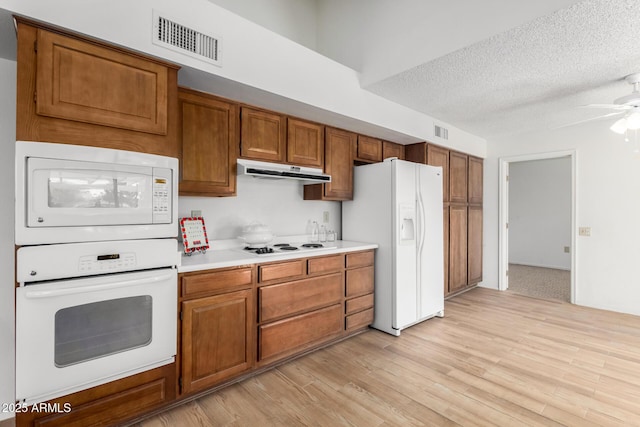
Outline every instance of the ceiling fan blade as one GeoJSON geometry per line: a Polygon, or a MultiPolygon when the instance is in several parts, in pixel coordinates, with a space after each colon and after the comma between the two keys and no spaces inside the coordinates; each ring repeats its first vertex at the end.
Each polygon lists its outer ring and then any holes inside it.
{"type": "Polygon", "coordinates": [[[594,108],[609,109],[624,110],[628,110],[634,108],[634,107],[630,105],[612,104],[591,104],[587,105],[579,106],[582,108],[594,108]]]}
{"type": "Polygon", "coordinates": [[[622,114],[626,113],[623,111],[619,111],[621,112],[616,112],[610,113],[592,118],[587,119],[567,124],[552,128],[550,129],[553,130],[560,129],[588,122],[601,120],[605,118],[622,115],[622,114]]]}

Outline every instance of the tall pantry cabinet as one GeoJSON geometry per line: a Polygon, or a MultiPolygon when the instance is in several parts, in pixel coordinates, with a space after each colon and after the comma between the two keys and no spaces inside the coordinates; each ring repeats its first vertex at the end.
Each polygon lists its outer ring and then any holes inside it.
{"type": "Polygon", "coordinates": [[[443,172],[444,264],[444,295],[449,296],[468,289],[482,281],[482,252],[483,160],[479,158],[431,144],[419,143],[406,146],[405,151],[406,160],[442,167],[443,172]]]}

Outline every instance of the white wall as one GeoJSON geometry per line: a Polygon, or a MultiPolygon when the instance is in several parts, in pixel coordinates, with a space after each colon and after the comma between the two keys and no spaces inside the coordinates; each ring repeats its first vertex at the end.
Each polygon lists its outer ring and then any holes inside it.
{"type": "Polygon", "coordinates": [[[289,39],[309,48],[315,50],[316,46],[317,23],[316,14],[316,0],[208,0],[213,3],[250,20],[289,39]]]}
{"type": "Polygon", "coordinates": [[[329,211],[329,223],[324,223],[327,228],[340,231],[341,223],[341,203],[325,201],[303,201],[303,186],[299,181],[287,180],[269,180],[239,175],[237,186],[237,197],[208,198],[204,197],[181,197],[179,201],[179,217],[189,216],[192,210],[201,210],[204,218],[210,240],[234,238],[241,234],[241,228],[255,220],[270,226],[272,233],[278,236],[301,235],[306,233],[307,221],[311,220],[323,225],[323,211],[329,211]]]}
{"type": "MultiPolygon", "coordinates": [[[[0,59],[0,184],[0,240],[0,403],[10,403],[15,401],[14,342],[14,321],[15,315],[14,308],[15,284],[14,269],[14,174],[15,132],[16,62],[0,59]]],[[[0,412],[0,420],[12,417],[11,413],[0,412]]]]}
{"type": "MultiPolygon", "coordinates": [[[[402,143],[433,139],[433,118],[384,99],[361,88],[358,73],[319,54],[205,0],[149,0],[129,1],[97,0],[89,2],[74,0],[60,0],[55,3],[43,0],[3,0],[2,8],[48,22],[181,64],[180,81],[201,89],[242,101],[242,96],[262,106],[306,118],[358,131],[350,125],[372,124],[372,136],[387,137],[375,134],[382,128],[400,136],[389,139],[402,143]],[[204,32],[210,29],[223,38],[222,68],[152,44],[152,9],[157,9],[170,19],[204,32]],[[242,89],[253,88],[253,99],[242,89]]],[[[481,157],[486,155],[486,141],[450,126],[448,147],[481,157]]],[[[368,133],[364,125],[362,133],[368,133]]]]}
{"type": "Polygon", "coordinates": [[[613,121],[601,120],[575,127],[521,136],[516,138],[491,141],[485,165],[484,190],[484,286],[498,288],[498,158],[508,156],[576,149],[576,201],[577,226],[591,226],[591,237],[577,237],[575,270],[576,288],[575,300],[577,304],[640,315],[640,286],[637,265],[640,258],[640,165],[640,158],[629,144],[623,142],[623,138],[607,129],[613,121]]]}
{"type": "Polygon", "coordinates": [[[571,157],[509,163],[509,263],[542,267],[570,270],[571,260],[570,253],[564,253],[564,247],[571,247],[571,157]]]}

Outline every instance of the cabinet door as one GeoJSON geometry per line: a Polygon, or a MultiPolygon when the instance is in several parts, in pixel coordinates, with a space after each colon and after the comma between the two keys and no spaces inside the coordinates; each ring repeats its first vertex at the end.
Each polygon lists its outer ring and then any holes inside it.
{"type": "Polygon", "coordinates": [[[449,249],[450,229],[449,225],[450,211],[449,205],[445,204],[443,208],[443,243],[444,265],[444,295],[447,295],[449,292],[449,249]]]}
{"type": "Polygon", "coordinates": [[[36,104],[38,114],[52,117],[158,134],[167,134],[167,124],[168,74],[166,66],[112,49],[40,29],[38,31],[36,104]]]}
{"type": "Polygon", "coordinates": [[[286,125],[284,116],[274,113],[242,107],[241,112],[241,157],[258,160],[284,163],[286,158],[286,125]]]}
{"type": "Polygon", "coordinates": [[[482,280],[482,256],[483,220],[483,211],[481,206],[470,206],[468,214],[468,284],[470,285],[478,283],[482,280]]]}
{"type": "Polygon", "coordinates": [[[236,165],[238,141],[238,107],[234,104],[226,102],[207,94],[181,88],[179,92],[179,106],[181,135],[181,180],[179,185],[180,195],[223,196],[236,195],[236,165]]]}
{"type": "Polygon", "coordinates": [[[442,167],[443,171],[443,201],[445,202],[449,201],[449,151],[441,147],[436,146],[429,144],[427,148],[427,164],[433,166],[438,166],[442,167]]]}
{"type": "Polygon", "coordinates": [[[450,227],[449,244],[449,292],[455,292],[466,287],[467,283],[467,206],[452,206],[450,208],[450,216],[449,223],[450,227]]]}
{"type": "Polygon", "coordinates": [[[452,151],[449,154],[449,201],[452,203],[467,203],[467,179],[468,155],[452,151]]]}
{"type": "Polygon", "coordinates": [[[288,118],[287,143],[287,162],[297,165],[322,168],[324,164],[324,126],[317,124],[290,118],[288,118]]]}
{"type": "Polygon", "coordinates": [[[427,164],[427,145],[425,142],[421,142],[404,146],[404,156],[405,160],[417,163],[427,164]]]}
{"type": "Polygon", "coordinates": [[[360,160],[376,162],[382,161],[382,141],[378,139],[373,138],[361,135],[358,135],[357,148],[357,159],[360,160]]]}
{"type": "Polygon", "coordinates": [[[351,200],[353,197],[353,167],[354,153],[357,140],[357,135],[353,133],[337,129],[327,127],[325,130],[325,173],[330,174],[332,179],[331,183],[306,185],[304,187],[304,200],[351,200]]]}
{"type": "Polygon", "coordinates": [[[468,173],[468,202],[471,204],[483,204],[483,159],[469,156],[468,173]]]}
{"type": "Polygon", "coordinates": [[[383,160],[387,158],[393,157],[397,157],[399,159],[404,159],[404,146],[399,144],[383,141],[382,152],[382,158],[383,160]]]}
{"type": "Polygon", "coordinates": [[[182,394],[210,387],[251,368],[253,359],[252,353],[253,323],[253,300],[251,289],[183,302],[182,307],[182,394]]]}

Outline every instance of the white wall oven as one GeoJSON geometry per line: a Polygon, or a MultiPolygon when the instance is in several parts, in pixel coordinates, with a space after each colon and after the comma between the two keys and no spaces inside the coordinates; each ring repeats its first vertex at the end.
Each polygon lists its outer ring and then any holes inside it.
{"type": "Polygon", "coordinates": [[[17,141],[16,149],[16,244],[20,245],[164,237],[177,235],[177,176],[178,160],[174,158],[112,149],[47,143],[17,141]]]}
{"type": "Polygon", "coordinates": [[[175,362],[177,331],[177,184],[178,160],[173,158],[101,148],[34,142],[16,142],[16,244],[20,245],[16,258],[16,275],[19,286],[16,291],[16,399],[26,404],[38,403],[175,362]]]}
{"type": "Polygon", "coordinates": [[[173,362],[176,354],[177,278],[176,262],[177,244],[175,239],[142,240],[99,242],[21,247],[17,254],[17,277],[20,284],[16,297],[16,395],[18,400],[30,404],[61,396],[173,362]]]}

